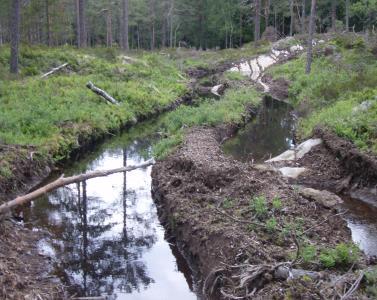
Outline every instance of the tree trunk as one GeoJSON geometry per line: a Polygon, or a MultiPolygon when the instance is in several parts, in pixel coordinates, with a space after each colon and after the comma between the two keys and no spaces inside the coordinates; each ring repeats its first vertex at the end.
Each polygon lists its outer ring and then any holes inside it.
{"type": "Polygon", "coordinates": [[[151,27],[151,42],[150,46],[151,50],[154,50],[156,45],[155,34],[155,16],[156,18],[155,11],[155,0],[150,0],[150,9],[151,27]]]}
{"type": "Polygon", "coordinates": [[[260,8],[261,0],[254,0],[255,6],[255,15],[254,38],[255,41],[259,41],[260,39],[260,8]]]}
{"type": "Polygon", "coordinates": [[[332,31],[335,32],[336,30],[336,19],[337,17],[336,12],[337,6],[337,2],[336,0],[332,0],[331,5],[331,11],[332,27],[332,31]]]}
{"type": "Polygon", "coordinates": [[[85,0],[76,0],[76,14],[77,34],[77,44],[79,48],[82,48],[87,46],[87,34],[86,27],[85,6],[85,0]]]}
{"type": "Polygon", "coordinates": [[[106,40],[107,47],[112,47],[113,40],[112,33],[112,13],[111,2],[109,2],[109,7],[106,13],[106,25],[107,29],[106,40]]]}
{"type": "Polygon", "coordinates": [[[270,10],[271,0],[266,0],[265,13],[265,27],[268,27],[269,26],[269,22],[270,10]]]}
{"type": "Polygon", "coordinates": [[[52,44],[51,37],[50,22],[49,5],[49,0],[46,0],[45,3],[45,9],[46,27],[46,44],[50,47],[52,44]]]}
{"type": "Polygon", "coordinates": [[[306,0],[302,0],[302,15],[301,20],[302,18],[302,23],[301,27],[302,25],[301,31],[303,35],[306,31],[306,23],[305,25],[306,21],[306,0]]]}
{"type": "Polygon", "coordinates": [[[312,0],[311,5],[311,12],[309,26],[309,35],[308,42],[307,59],[306,70],[306,74],[310,74],[311,70],[312,59],[313,53],[313,38],[315,26],[316,12],[316,0],[312,0]]]}
{"type": "Polygon", "coordinates": [[[20,0],[12,0],[11,22],[11,31],[10,29],[11,37],[11,46],[10,67],[10,72],[14,74],[18,74],[19,68],[18,69],[19,55],[19,51],[20,29],[20,0]]]}
{"type": "Polygon", "coordinates": [[[350,26],[349,28],[349,24],[350,8],[350,0],[346,0],[346,30],[348,33],[350,26]]]}
{"type": "Polygon", "coordinates": [[[242,11],[240,8],[239,21],[239,26],[240,24],[239,31],[239,46],[242,47],[243,43],[243,18],[242,11]]]}
{"type": "Polygon", "coordinates": [[[122,27],[122,31],[121,29],[122,35],[122,49],[127,51],[128,49],[129,51],[129,0],[123,0],[122,3],[122,23],[121,21],[122,27]]]}
{"type": "Polygon", "coordinates": [[[290,36],[293,36],[294,26],[294,5],[293,1],[295,0],[290,0],[290,36]]]}
{"type": "Polygon", "coordinates": [[[174,0],[170,0],[169,18],[169,28],[170,34],[169,32],[170,37],[170,41],[169,45],[171,49],[173,46],[174,32],[173,28],[174,26],[173,22],[174,12],[174,0]]]}

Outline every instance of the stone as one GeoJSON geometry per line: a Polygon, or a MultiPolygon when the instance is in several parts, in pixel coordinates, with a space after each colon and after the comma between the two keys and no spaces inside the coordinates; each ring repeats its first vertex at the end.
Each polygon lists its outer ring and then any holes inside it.
{"type": "Polygon", "coordinates": [[[296,159],[300,159],[305,156],[308,152],[310,152],[312,148],[324,142],[320,139],[310,139],[297,146],[296,149],[296,156],[294,150],[288,150],[280,155],[271,159],[266,161],[267,163],[283,161],[292,161],[296,159]]]}
{"type": "Polygon", "coordinates": [[[279,170],[283,176],[284,177],[289,178],[296,179],[302,174],[308,170],[306,168],[302,168],[286,167],[282,167],[284,168],[280,168],[279,170]]]}
{"type": "Polygon", "coordinates": [[[343,203],[343,200],[338,196],[328,191],[324,190],[321,191],[310,188],[303,188],[299,190],[299,194],[304,197],[308,199],[316,202],[327,208],[332,208],[338,205],[343,203]]]}

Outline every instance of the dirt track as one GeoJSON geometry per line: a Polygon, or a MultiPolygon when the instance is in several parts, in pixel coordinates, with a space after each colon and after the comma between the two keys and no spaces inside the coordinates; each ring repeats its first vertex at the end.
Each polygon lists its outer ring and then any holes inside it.
{"type": "MultiPolygon", "coordinates": [[[[331,217],[336,213],[300,196],[294,187],[273,172],[256,170],[253,165],[236,161],[223,155],[220,144],[224,137],[225,128],[193,128],[187,134],[182,146],[166,160],[158,162],[152,171],[154,197],[161,206],[160,212],[164,221],[179,241],[183,242],[187,251],[194,257],[203,278],[207,277],[212,271],[225,265],[237,265],[246,263],[254,265],[291,261],[297,248],[294,238],[289,234],[284,235],[280,229],[288,224],[295,227],[294,231],[307,232],[307,242],[314,245],[329,247],[343,241],[351,241],[350,233],[345,223],[339,216],[331,217]],[[266,196],[269,210],[264,218],[257,217],[250,205],[250,199],[262,195],[266,196]],[[277,221],[277,230],[267,230],[264,225],[267,219],[273,216],[277,221]],[[278,210],[272,208],[271,201],[278,196],[282,202],[282,208],[278,210]]],[[[287,283],[277,282],[270,278],[259,287],[258,295],[282,297],[289,290],[294,293],[294,288],[287,283]]],[[[317,287],[300,290],[300,296],[316,294],[317,287]]],[[[227,290],[232,290],[231,283],[224,280],[218,283],[217,292],[221,286],[227,290]]],[[[318,270],[318,266],[309,266],[313,270],[318,270]]]]}

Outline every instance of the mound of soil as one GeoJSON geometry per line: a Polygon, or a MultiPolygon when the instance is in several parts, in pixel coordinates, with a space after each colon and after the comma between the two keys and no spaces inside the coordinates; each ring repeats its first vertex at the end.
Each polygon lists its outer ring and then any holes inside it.
{"type": "Polygon", "coordinates": [[[37,183],[38,180],[47,176],[50,172],[50,159],[37,153],[35,147],[4,145],[0,144],[0,203],[11,200],[18,192],[27,190],[37,183]]]}
{"type": "Polygon", "coordinates": [[[35,242],[41,233],[31,232],[9,222],[3,220],[0,224],[0,247],[1,251],[0,258],[0,299],[13,299],[17,300],[28,299],[65,299],[64,291],[61,284],[53,279],[49,274],[49,270],[46,261],[48,258],[40,254],[36,247],[35,242]]]}
{"type": "MultiPolygon", "coordinates": [[[[292,261],[297,251],[296,232],[305,232],[305,243],[325,247],[333,246],[341,242],[350,241],[350,233],[344,221],[332,211],[299,195],[295,188],[271,171],[259,171],[250,163],[242,163],[225,156],[219,146],[224,137],[225,128],[192,128],[187,134],[183,145],[173,154],[164,161],[159,161],[153,168],[153,194],[158,204],[162,220],[179,241],[185,245],[185,249],[197,264],[202,278],[209,278],[227,266],[226,273],[216,276],[213,286],[216,293],[231,291],[239,295],[240,291],[234,292],[239,282],[232,276],[237,275],[237,266],[244,265],[263,266],[292,261]],[[256,197],[266,198],[265,209],[256,207],[256,197]],[[278,198],[281,200],[281,208],[274,207],[272,202],[278,198]],[[266,224],[275,221],[275,226],[266,224]]],[[[271,274],[265,273],[257,282],[248,287],[250,292],[255,288],[253,296],[264,296],[281,298],[288,294],[297,295],[297,284],[276,281],[271,274]]],[[[302,287],[299,293],[300,297],[313,295],[321,289],[321,284],[308,288],[302,287]]],[[[310,270],[319,271],[318,265],[310,265],[310,270]]]]}

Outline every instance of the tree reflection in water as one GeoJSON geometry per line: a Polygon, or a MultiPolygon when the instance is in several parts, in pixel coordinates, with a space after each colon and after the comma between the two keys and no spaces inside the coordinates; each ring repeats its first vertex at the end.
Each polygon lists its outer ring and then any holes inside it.
{"type": "MultiPolygon", "coordinates": [[[[55,271],[59,274],[63,274],[67,281],[74,286],[73,290],[81,296],[113,295],[115,291],[127,293],[144,289],[154,282],[148,273],[145,263],[140,259],[143,255],[157,240],[155,225],[158,221],[153,202],[150,195],[150,169],[146,170],[138,170],[128,173],[114,175],[104,179],[78,183],[58,190],[49,195],[47,201],[40,201],[44,204],[34,207],[34,214],[38,224],[48,228],[55,240],[53,246],[60,262],[55,271]]],[[[110,151],[100,158],[100,162],[95,162],[87,169],[113,168],[112,163],[119,162],[120,157],[123,161],[123,165],[140,163],[144,160],[138,154],[146,144],[136,142],[126,149],[110,151]]]]}

